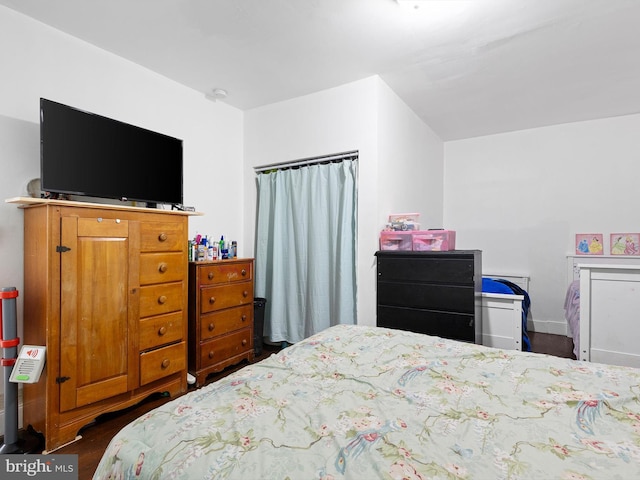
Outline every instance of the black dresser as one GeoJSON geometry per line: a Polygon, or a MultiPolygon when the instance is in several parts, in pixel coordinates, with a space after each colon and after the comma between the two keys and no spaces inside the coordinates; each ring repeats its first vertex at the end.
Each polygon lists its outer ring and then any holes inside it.
{"type": "Polygon", "coordinates": [[[474,343],[482,343],[482,311],[481,304],[482,282],[482,252],[478,250],[454,250],[446,252],[376,251],[377,263],[377,326],[405,330],[474,343]]]}

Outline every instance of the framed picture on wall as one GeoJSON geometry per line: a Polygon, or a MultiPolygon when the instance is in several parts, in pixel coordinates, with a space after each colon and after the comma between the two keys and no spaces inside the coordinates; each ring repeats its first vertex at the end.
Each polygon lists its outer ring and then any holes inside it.
{"type": "Polygon", "coordinates": [[[610,251],[611,255],[640,255],[640,233],[610,233],[610,251]]]}
{"type": "Polygon", "coordinates": [[[599,233],[586,233],[584,234],[576,234],[575,250],[577,255],[603,255],[603,234],[599,233]]]}

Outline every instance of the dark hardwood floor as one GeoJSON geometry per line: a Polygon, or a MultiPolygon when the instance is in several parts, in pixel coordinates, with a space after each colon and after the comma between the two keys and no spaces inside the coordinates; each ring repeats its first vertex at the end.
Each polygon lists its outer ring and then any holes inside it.
{"type": "Polygon", "coordinates": [[[533,352],[554,355],[560,357],[575,359],[576,358],[573,352],[573,342],[571,338],[566,336],[532,332],[528,332],[529,339],[530,339],[533,352]]]}
{"type": "MultiPolygon", "coordinates": [[[[121,411],[103,415],[80,431],[81,439],[56,451],[60,454],[78,454],[79,480],[91,479],[99,461],[112,437],[123,427],[143,414],[171,400],[168,396],[155,395],[132,407],[121,411]]],[[[537,353],[543,353],[568,358],[575,358],[572,351],[573,347],[571,338],[557,335],[529,332],[529,336],[532,344],[532,350],[537,353]]],[[[213,382],[247,365],[245,361],[238,365],[230,367],[219,373],[208,376],[207,383],[213,382]]],[[[256,361],[266,358],[281,348],[265,344],[262,354],[256,358],[256,361]]]]}

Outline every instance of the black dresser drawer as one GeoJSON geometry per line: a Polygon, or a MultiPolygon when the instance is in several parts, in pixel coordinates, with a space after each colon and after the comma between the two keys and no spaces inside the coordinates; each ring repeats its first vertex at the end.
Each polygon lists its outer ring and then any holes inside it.
{"type": "Polygon", "coordinates": [[[413,257],[403,257],[392,256],[388,257],[380,257],[378,261],[378,281],[425,282],[436,282],[442,284],[467,284],[473,287],[474,283],[474,263],[473,258],[413,257]]]}
{"type": "Polygon", "coordinates": [[[420,308],[468,314],[473,315],[475,310],[474,284],[465,285],[454,285],[405,283],[387,282],[380,281],[378,285],[378,305],[420,308]]]}
{"type": "Polygon", "coordinates": [[[475,342],[475,331],[474,326],[475,318],[473,314],[469,315],[409,308],[378,306],[377,313],[377,326],[415,332],[470,342],[475,342]]]}

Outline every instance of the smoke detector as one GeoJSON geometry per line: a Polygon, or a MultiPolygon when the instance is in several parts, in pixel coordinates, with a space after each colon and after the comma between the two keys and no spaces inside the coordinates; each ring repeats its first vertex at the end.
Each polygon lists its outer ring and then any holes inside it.
{"type": "Polygon", "coordinates": [[[226,90],[221,88],[215,88],[209,93],[205,93],[205,98],[206,98],[213,101],[222,100],[226,98],[228,94],[226,90]]]}

